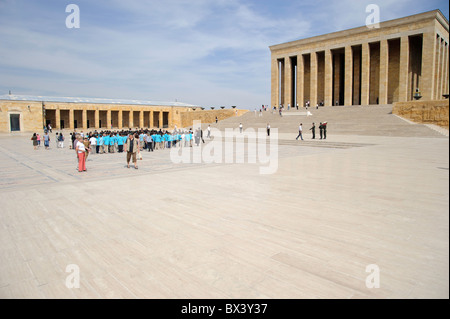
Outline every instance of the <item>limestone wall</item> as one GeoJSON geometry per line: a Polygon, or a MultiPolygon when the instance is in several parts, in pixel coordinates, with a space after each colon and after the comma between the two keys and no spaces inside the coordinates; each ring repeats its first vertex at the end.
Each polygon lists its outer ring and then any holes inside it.
{"type": "Polygon", "coordinates": [[[214,123],[216,116],[219,121],[234,116],[240,116],[248,112],[248,110],[230,109],[221,109],[219,110],[203,110],[205,111],[198,110],[186,112],[181,112],[180,117],[181,127],[191,127],[194,120],[199,120],[203,123],[214,123]],[[237,115],[235,114],[237,110],[237,115]]]}
{"type": "Polygon", "coordinates": [[[39,132],[43,130],[42,102],[20,101],[0,101],[0,132],[10,132],[10,114],[18,114],[20,117],[20,131],[35,132],[39,132]]]}
{"type": "Polygon", "coordinates": [[[392,113],[417,123],[429,124],[433,124],[438,125],[449,129],[449,100],[427,101],[418,101],[400,102],[394,103],[392,113]]]}
{"type": "Polygon", "coordinates": [[[191,107],[146,105],[109,104],[80,102],[76,103],[60,102],[9,100],[0,100],[0,132],[11,132],[10,122],[12,117],[20,116],[20,132],[34,132],[41,131],[44,125],[47,121],[51,123],[54,129],[85,129],[110,128],[112,123],[113,128],[118,129],[130,127],[140,127],[159,128],[166,127],[172,129],[175,125],[181,127],[181,119],[180,114],[188,111],[193,112],[191,107]],[[45,106],[45,118],[43,115],[43,102],[45,106]]]}

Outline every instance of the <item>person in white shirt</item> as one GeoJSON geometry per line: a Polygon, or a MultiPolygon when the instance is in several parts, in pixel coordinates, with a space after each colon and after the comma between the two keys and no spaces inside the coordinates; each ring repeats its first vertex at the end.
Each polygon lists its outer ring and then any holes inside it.
{"type": "Polygon", "coordinates": [[[81,136],[78,136],[76,145],[75,149],[77,153],[78,159],[78,171],[81,172],[86,171],[86,166],[85,155],[86,151],[85,146],[83,143],[83,140],[81,136]]]}
{"type": "Polygon", "coordinates": [[[241,134],[243,130],[243,126],[241,122],[239,126],[240,132],[241,134]]]}
{"type": "Polygon", "coordinates": [[[301,140],[303,140],[302,133],[302,123],[300,123],[299,128],[299,133],[297,137],[296,138],[297,141],[300,136],[301,140]]]}
{"type": "MultiPolygon", "coordinates": [[[[89,141],[91,145],[92,149],[96,149],[97,144],[97,140],[93,135],[89,140],[89,141]]],[[[92,151],[92,154],[94,154],[97,152],[92,151]]]]}
{"type": "Polygon", "coordinates": [[[207,129],[207,138],[211,138],[211,129],[210,124],[207,129]]]}

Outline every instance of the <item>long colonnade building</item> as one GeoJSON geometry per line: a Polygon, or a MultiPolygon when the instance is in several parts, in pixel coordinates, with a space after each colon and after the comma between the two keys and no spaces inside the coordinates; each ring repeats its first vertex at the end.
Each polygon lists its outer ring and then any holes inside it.
{"type": "Polygon", "coordinates": [[[341,105],[357,105],[388,104],[413,100],[415,92],[419,90],[423,100],[438,100],[449,91],[449,23],[441,11],[436,10],[380,23],[379,28],[361,27],[286,43],[270,46],[271,54],[271,106],[294,106],[298,103],[301,108],[309,100],[311,107],[323,102],[324,106],[341,105]]]}
{"type": "Polygon", "coordinates": [[[74,98],[14,95],[2,95],[0,99],[0,131],[8,132],[21,131],[37,131],[50,124],[56,129],[81,129],[85,130],[94,129],[158,128],[167,128],[180,127],[182,114],[194,110],[197,106],[178,102],[157,102],[134,100],[120,100],[89,98],[74,98]]]}

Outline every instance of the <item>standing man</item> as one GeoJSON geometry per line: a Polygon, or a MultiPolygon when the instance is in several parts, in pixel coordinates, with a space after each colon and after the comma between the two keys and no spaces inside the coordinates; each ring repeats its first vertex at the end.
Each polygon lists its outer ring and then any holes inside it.
{"type": "Polygon", "coordinates": [[[136,154],[139,149],[139,143],[138,138],[137,138],[131,133],[126,141],[125,146],[125,148],[127,152],[127,168],[130,168],[130,160],[132,156],[133,160],[133,161],[135,169],[138,169],[137,163],[137,159],[136,154]]]}
{"type": "Polygon", "coordinates": [[[86,162],[88,157],[90,150],[91,152],[90,143],[88,136],[85,136],[83,141],[82,143],[84,144],[85,148],[85,159],[84,159],[86,162]]]}
{"type": "Polygon", "coordinates": [[[326,134],[327,126],[327,122],[325,122],[322,124],[323,128],[323,134],[325,140],[326,138],[326,134]]]}
{"type": "Polygon", "coordinates": [[[210,140],[211,136],[211,129],[210,125],[208,125],[207,132],[207,138],[209,138],[210,140]]]}
{"type": "Polygon", "coordinates": [[[44,145],[46,150],[48,150],[49,149],[50,137],[48,134],[48,130],[47,133],[46,131],[43,137],[44,139],[44,145]]]}
{"type": "Polygon", "coordinates": [[[270,125],[271,124],[267,123],[267,136],[270,136],[270,125]]]}
{"type": "Polygon", "coordinates": [[[103,136],[100,132],[98,139],[98,149],[101,155],[102,152],[103,154],[103,147],[104,143],[103,136]]]}
{"type": "Polygon", "coordinates": [[[200,136],[202,143],[205,143],[203,136],[203,131],[201,127],[199,128],[200,132],[200,136]]]}
{"type": "Polygon", "coordinates": [[[313,121],[312,126],[310,129],[312,132],[312,139],[315,139],[315,124],[313,121]]]}
{"type": "Polygon", "coordinates": [[[150,133],[147,136],[147,149],[150,153],[150,151],[153,152],[153,139],[150,133]]]}
{"type": "Polygon", "coordinates": [[[97,144],[97,140],[95,136],[93,136],[89,139],[90,145],[91,145],[93,150],[94,150],[95,148],[96,152],[92,151],[93,154],[98,153],[97,144]]]}
{"type": "Polygon", "coordinates": [[[303,140],[302,133],[302,123],[300,123],[299,128],[299,133],[297,137],[296,138],[297,141],[300,136],[301,140],[303,140]]]}
{"type": "Polygon", "coordinates": [[[239,126],[240,132],[241,134],[243,130],[243,126],[241,122],[239,126]]]}
{"type": "Polygon", "coordinates": [[[109,148],[110,142],[110,136],[108,132],[108,136],[105,132],[103,136],[103,153],[107,153],[109,148]]]}
{"type": "Polygon", "coordinates": [[[123,149],[124,141],[126,137],[122,136],[122,133],[118,133],[117,136],[117,142],[118,152],[121,153],[123,152],[123,149]]]}
{"type": "Polygon", "coordinates": [[[114,153],[115,151],[115,145],[116,137],[114,133],[112,133],[110,137],[110,138],[109,142],[110,140],[109,151],[110,153],[114,153]]]}
{"type": "Polygon", "coordinates": [[[218,117],[216,115],[215,121],[217,125],[218,122],[218,117]]]}
{"type": "Polygon", "coordinates": [[[323,137],[323,125],[321,121],[319,127],[320,135],[320,139],[324,138],[323,137]]]}

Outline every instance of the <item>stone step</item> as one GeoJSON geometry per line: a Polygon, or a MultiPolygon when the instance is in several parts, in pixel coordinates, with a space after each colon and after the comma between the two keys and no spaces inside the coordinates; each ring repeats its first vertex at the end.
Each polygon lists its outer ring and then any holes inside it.
{"type": "Polygon", "coordinates": [[[308,115],[306,109],[285,111],[283,116],[271,111],[266,111],[262,112],[262,116],[253,112],[249,112],[239,117],[235,116],[221,121],[217,123],[203,123],[201,128],[205,129],[209,126],[222,130],[229,128],[238,128],[241,122],[244,129],[251,127],[255,129],[262,128],[266,129],[268,122],[272,128],[277,128],[280,133],[290,133],[295,134],[298,130],[299,123],[303,124],[304,135],[308,134],[313,121],[316,125],[316,134],[320,133],[318,127],[320,122],[328,122],[327,128],[328,134],[347,135],[359,134],[375,136],[393,136],[416,137],[446,137],[445,133],[431,127],[421,124],[412,124],[392,114],[392,105],[377,105],[375,106],[344,106],[309,108],[310,115],[308,115]]]}

